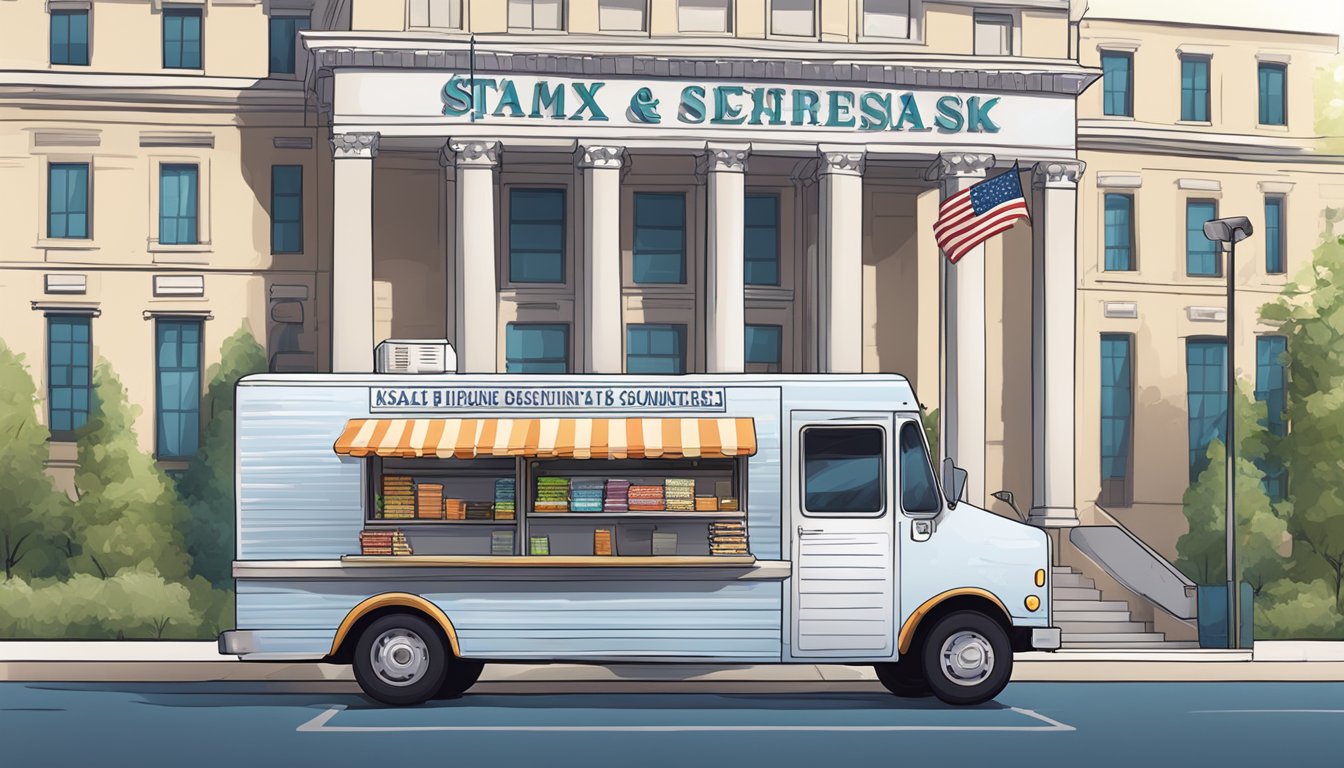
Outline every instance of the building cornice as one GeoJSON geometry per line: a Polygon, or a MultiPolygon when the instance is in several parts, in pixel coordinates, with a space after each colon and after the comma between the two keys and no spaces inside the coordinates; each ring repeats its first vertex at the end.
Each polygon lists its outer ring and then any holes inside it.
{"type": "Polygon", "coordinates": [[[81,109],[123,109],[147,106],[181,112],[303,112],[307,97],[303,81],[162,74],[145,74],[0,70],[0,106],[31,108],[58,108],[64,105],[74,105],[81,109]]]}
{"type": "MultiPolygon", "coordinates": [[[[564,45],[544,44],[530,38],[476,44],[475,72],[534,74],[579,77],[621,77],[711,79],[851,84],[855,87],[899,87],[1037,93],[1077,96],[1100,75],[1070,61],[971,57],[931,57],[909,53],[885,53],[872,49],[835,49],[819,43],[805,50],[790,50],[717,46],[673,46],[645,39],[637,46],[601,46],[589,41],[566,39],[564,45]]],[[[460,72],[472,69],[472,57],[466,39],[389,34],[377,37],[344,33],[305,33],[304,42],[314,57],[309,75],[344,68],[428,69],[460,72]]]]}
{"type": "Polygon", "coordinates": [[[1139,123],[1081,119],[1078,123],[1077,146],[1079,152],[1093,151],[1132,154],[1150,154],[1253,161],[1286,161],[1308,163],[1344,164],[1344,155],[1328,154],[1317,151],[1320,141],[1319,137],[1286,137],[1189,130],[1178,127],[1139,123]]]}

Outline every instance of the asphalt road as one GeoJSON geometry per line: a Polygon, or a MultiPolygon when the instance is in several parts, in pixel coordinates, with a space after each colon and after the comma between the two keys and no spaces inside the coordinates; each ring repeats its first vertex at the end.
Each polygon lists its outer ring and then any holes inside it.
{"type": "Polygon", "coordinates": [[[371,766],[378,768],[409,766],[649,767],[910,765],[911,760],[936,760],[939,766],[1213,766],[1338,765],[1344,760],[1344,683],[1014,683],[993,703],[973,708],[951,708],[929,701],[901,700],[866,686],[782,692],[743,685],[744,692],[609,692],[567,691],[559,684],[524,693],[493,685],[463,697],[411,709],[383,709],[342,688],[256,683],[83,684],[73,683],[0,683],[0,765],[29,766],[371,766]]]}

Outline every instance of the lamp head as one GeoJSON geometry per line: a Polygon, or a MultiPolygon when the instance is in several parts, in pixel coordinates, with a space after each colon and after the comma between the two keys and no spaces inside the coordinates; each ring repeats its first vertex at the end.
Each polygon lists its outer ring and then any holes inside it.
{"type": "Polygon", "coordinates": [[[1211,220],[1204,223],[1203,230],[1205,237],[1210,240],[1224,244],[1239,242],[1250,236],[1253,232],[1253,227],[1248,217],[1241,216],[1211,220]]]}

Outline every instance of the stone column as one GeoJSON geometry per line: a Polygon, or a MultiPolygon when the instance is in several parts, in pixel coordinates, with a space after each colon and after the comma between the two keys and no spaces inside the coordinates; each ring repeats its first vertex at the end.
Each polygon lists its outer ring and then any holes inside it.
{"type": "Polygon", "coordinates": [[[745,208],[744,191],[749,145],[711,145],[707,146],[702,165],[707,177],[706,347],[707,372],[740,373],[745,370],[745,327],[744,246],[745,208]]]}
{"type": "Polygon", "coordinates": [[[497,371],[497,305],[498,297],[494,172],[497,167],[500,145],[498,141],[464,140],[449,140],[447,150],[452,153],[456,176],[456,235],[455,246],[456,302],[456,329],[455,344],[461,373],[491,373],[497,371]]]}
{"type": "Polygon", "coordinates": [[[819,313],[818,317],[819,371],[835,373],[857,373],[862,371],[863,305],[863,266],[862,259],[864,151],[859,147],[819,146],[818,247],[819,313]]]}
{"type": "Polygon", "coordinates": [[[582,372],[618,374],[623,370],[623,331],[620,228],[620,180],[624,157],[624,147],[608,145],[579,145],[577,163],[583,174],[584,196],[583,220],[585,228],[582,297],[583,332],[586,340],[582,372]]]}
{"type": "Polygon", "coordinates": [[[1075,493],[1076,260],[1076,224],[1077,184],[1086,164],[1079,161],[1054,161],[1035,164],[1033,171],[1033,336],[1032,340],[1033,388],[1033,498],[1028,520],[1045,527],[1071,527],[1079,524],[1075,493]]]}
{"type": "MultiPolygon", "coordinates": [[[[975,506],[986,507],[985,475],[986,471],[986,378],[985,249],[983,244],[965,253],[956,264],[949,264],[945,254],[940,254],[943,282],[942,323],[945,342],[942,405],[941,451],[944,457],[949,457],[968,473],[964,499],[975,506]]],[[[941,179],[944,200],[982,180],[996,161],[991,154],[951,152],[940,154],[932,171],[941,179]]]]}
{"type": "Polygon", "coordinates": [[[379,133],[336,133],[330,138],[333,155],[333,243],[331,324],[332,340],[332,371],[337,372],[369,372],[373,370],[374,344],[373,247],[373,159],[378,151],[379,133]]]}

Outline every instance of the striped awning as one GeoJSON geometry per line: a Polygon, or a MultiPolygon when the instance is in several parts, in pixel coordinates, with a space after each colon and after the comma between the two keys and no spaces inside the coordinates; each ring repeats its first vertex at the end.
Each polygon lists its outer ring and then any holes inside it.
{"type": "Polygon", "coordinates": [[[708,458],[746,456],[756,454],[754,424],[751,418],[677,418],[407,419],[351,419],[333,447],[338,454],[354,456],[466,458],[519,456],[542,458],[708,458]]]}

